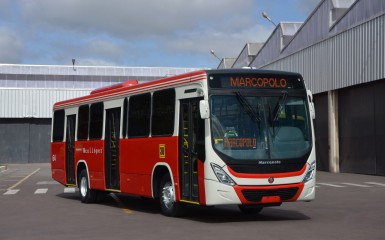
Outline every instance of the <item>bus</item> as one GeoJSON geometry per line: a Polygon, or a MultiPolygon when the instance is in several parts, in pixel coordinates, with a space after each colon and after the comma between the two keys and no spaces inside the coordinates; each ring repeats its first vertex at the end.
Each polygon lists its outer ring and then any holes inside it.
{"type": "Polygon", "coordinates": [[[52,178],[65,186],[78,186],[81,203],[96,203],[108,193],[121,193],[159,200],[161,213],[167,216],[180,216],[189,205],[213,206],[222,205],[236,205],[243,213],[258,213],[265,207],[278,206],[285,202],[310,201],[315,198],[316,161],[313,122],[315,115],[311,92],[307,90],[302,76],[298,73],[249,69],[233,69],[229,70],[202,70],[143,83],[132,80],[119,84],[94,90],[89,95],[56,103],[53,107],[53,116],[51,150],[51,162],[52,178]]]}

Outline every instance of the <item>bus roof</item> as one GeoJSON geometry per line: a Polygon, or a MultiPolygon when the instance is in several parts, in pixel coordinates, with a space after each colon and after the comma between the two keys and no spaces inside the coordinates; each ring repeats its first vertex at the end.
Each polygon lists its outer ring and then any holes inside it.
{"type": "Polygon", "coordinates": [[[294,72],[283,71],[275,70],[254,69],[251,68],[243,68],[239,69],[224,69],[206,70],[206,71],[208,75],[211,74],[234,74],[232,73],[242,74],[255,73],[259,75],[275,75],[275,74],[288,76],[295,77],[300,77],[302,80],[302,78],[301,74],[294,72]]]}
{"type": "Polygon", "coordinates": [[[203,70],[177,75],[139,84],[135,80],[131,80],[118,84],[93,90],[89,95],[77,98],[67,100],[55,103],[53,107],[54,110],[66,108],[97,102],[111,100],[132,94],[136,94],[159,90],[164,88],[173,87],[199,81],[206,80],[208,75],[215,74],[247,74],[270,75],[281,75],[295,77],[302,79],[300,74],[291,72],[267,70],[247,69],[221,69],[219,70],[203,70]]]}
{"type": "Polygon", "coordinates": [[[170,87],[174,87],[176,86],[198,81],[205,80],[207,76],[206,71],[203,70],[177,75],[156,80],[149,82],[138,84],[132,84],[134,80],[129,80],[126,82],[108,87],[97,89],[93,91],[88,95],[55,103],[53,107],[54,110],[72,107],[80,105],[103,101],[111,100],[131,94],[135,94],[144,93],[150,91],[154,91],[170,87]]]}

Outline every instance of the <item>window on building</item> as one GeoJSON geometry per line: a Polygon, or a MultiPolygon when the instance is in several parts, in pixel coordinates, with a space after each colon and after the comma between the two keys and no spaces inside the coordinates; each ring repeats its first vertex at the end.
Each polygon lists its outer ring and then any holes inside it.
{"type": "Polygon", "coordinates": [[[103,121],[104,105],[101,101],[100,103],[95,103],[91,104],[90,123],[90,139],[95,140],[99,140],[102,138],[103,132],[103,121]]]}
{"type": "Polygon", "coordinates": [[[78,120],[77,139],[80,140],[86,140],[88,139],[89,121],[89,105],[83,105],[79,107],[78,114],[78,120]]]}
{"type": "Polygon", "coordinates": [[[58,110],[54,112],[53,128],[52,139],[55,142],[62,142],[64,138],[64,130],[65,114],[64,110],[58,110]]]}
{"type": "Polygon", "coordinates": [[[331,3],[330,15],[329,19],[330,17],[329,23],[330,27],[333,27],[335,23],[339,21],[345,14],[350,7],[357,1],[355,0],[332,0],[331,3]]]}
{"type": "Polygon", "coordinates": [[[152,121],[152,126],[151,130],[153,136],[169,136],[173,134],[174,128],[175,103],[175,93],[174,89],[165,90],[156,92],[153,95],[152,121]]]}
{"type": "Polygon", "coordinates": [[[128,137],[145,137],[149,136],[150,128],[151,101],[151,94],[149,93],[147,94],[143,94],[131,97],[130,96],[129,103],[129,107],[128,128],[128,137]]]}

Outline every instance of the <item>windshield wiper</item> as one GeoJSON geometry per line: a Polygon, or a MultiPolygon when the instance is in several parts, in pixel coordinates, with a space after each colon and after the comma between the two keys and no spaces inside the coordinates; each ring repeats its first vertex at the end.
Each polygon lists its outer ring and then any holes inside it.
{"type": "Polygon", "coordinates": [[[253,108],[250,104],[240,92],[236,92],[237,98],[238,100],[241,104],[245,111],[251,118],[254,122],[256,122],[260,123],[261,121],[260,114],[259,116],[259,111],[255,112],[253,108]]]}
{"type": "Polygon", "coordinates": [[[287,98],[288,93],[285,91],[283,91],[283,95],[281,96],[279,101],[277,103],[274,109],[275,115],[273,119],[273,122],[278,120],[279,114],[281,111],[283,106],[286,104],[287,98]]]}

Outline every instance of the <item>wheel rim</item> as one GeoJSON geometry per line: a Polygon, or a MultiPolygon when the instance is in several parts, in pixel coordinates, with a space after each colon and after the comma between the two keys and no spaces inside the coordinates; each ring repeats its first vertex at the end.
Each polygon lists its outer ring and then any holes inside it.
{"type": "Polygon", "coordinates": [[[87,193],[88,188],[87,183],[87,179],[84,177],[81,178],[80,187],[80,191],[82,196],[85,197],[87,193]]]}
{"type": "Polygon", "coordinates": [[[167,182],[164,186],[162,192],[162,200],[164,204],[164,206],[168,209],[172,207],[174,200],[174,190],[171,182],[167,182]]]}

